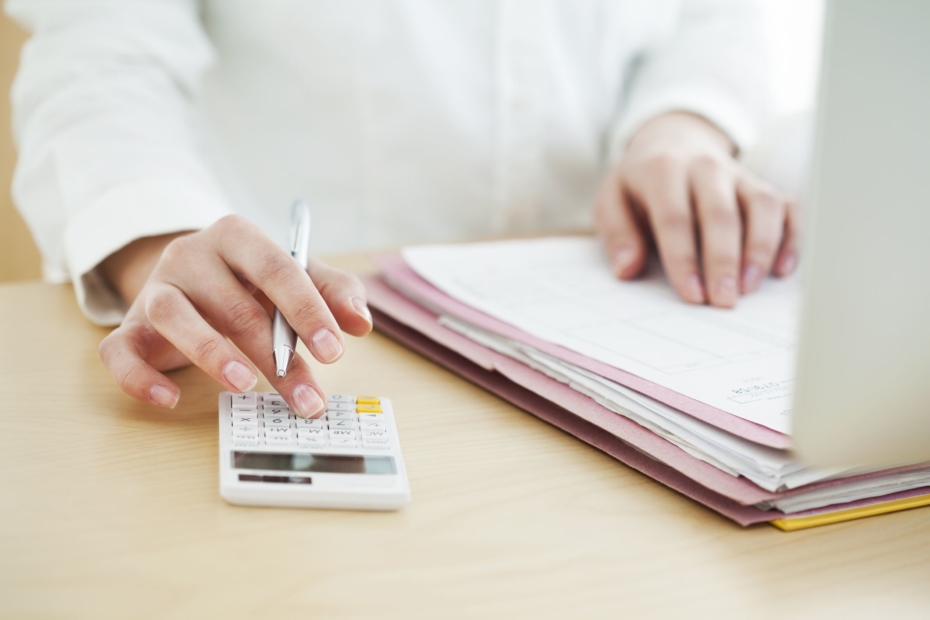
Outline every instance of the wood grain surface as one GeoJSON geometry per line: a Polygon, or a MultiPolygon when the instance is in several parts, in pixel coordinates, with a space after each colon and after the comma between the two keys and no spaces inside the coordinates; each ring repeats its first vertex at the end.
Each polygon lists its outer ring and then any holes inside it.
{"type": "MultiPolygon", "coordinates": [[[[413,493],[413,503],[395,514],[246,508],[227,506],[218,495],[217,398],[220,387],[195,368],[173,374],[184,392],[176,411],[159,411],[119,392],[98,361],[97,344],[106,332],[81,317],[69,287],[32,283],[0,284],[0,618],[377,618],[381,619],[705,617],[736,618],[930,617],[930,510],[921,509],[788,534],[765,525],[744,530],[376,334],[348,342],[346,356],[335,365],[317,369],[329,391],[378,393],[392,397],[413,493]]],[[[334,260],[342,267],[364,269],[361,257],[334,260]]]]}

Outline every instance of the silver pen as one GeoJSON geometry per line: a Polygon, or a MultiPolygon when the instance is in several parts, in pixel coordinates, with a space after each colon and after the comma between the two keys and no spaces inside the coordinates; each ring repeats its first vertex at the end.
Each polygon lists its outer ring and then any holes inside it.
{"type": "MultiPolygon", "coordinates": [[[[305,271],[308,267],[310,234],[311,230],[311,216],[309,206],[302,200],[297,200],[292,208],[290,226],[290,253],[305,271]]],[[[273,318],[273,354],[277,377],[284,377],[295,353],[296,347],[296,333],[288,323],[279,309],[275,307],[273,318]]]]}

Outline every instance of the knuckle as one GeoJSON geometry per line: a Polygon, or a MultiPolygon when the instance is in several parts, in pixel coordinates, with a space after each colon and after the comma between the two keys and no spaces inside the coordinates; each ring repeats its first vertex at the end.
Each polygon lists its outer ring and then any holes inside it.
{"type": "Polygon", "coordinates": [[[695,254],[686,249],[678,247],[675,247],[670,249],[663,254],[663,262],[668,266],[677,269],[683,269],[697,271],[697,258],[695,254]]]}
{"type": "Polygon", "coordinates": [[[146,300],[145,306],[146,314],[154,325],[162,325],[168,321],[177,313],[179,301],[178,296],[167,290],[159,290],[150,295],[146,300]]]}
{"type": "Polygon", "coordinates": [[[328,277],[321,279],[316,282],[316,286],[319,292],[325,297],[330,297],[338,294],[347,295],[356,294],[364,290],[360,280],[354,275],[339,271],[333,271],[328,277]]]}
{"type": "Polygon", "coordinates": [[[105,366],[107,365],[112,357],[116,346],[116,338],[113,334],[116,332],[112,332],[102,339],[98,347],[98,353],[105,366]]]}
{"type": "Polygon", "coordinates": [[[711,171],[724,168],[725,164],[723,159],[715,153],[703,152],[694,156],[692,160],[694,166],[707,171],[711,171]]]}
{"type": "Polygon", "coordinates": [[[243,299],[230,304],[226,313],[225,320],[226,332],[235,337],[247,337],[257,334],[270,320],[265,310],[251,299],[243,299]]]}
{"type": "Polygon", "coordinates": [[[701,218],[703,224],[717,229],[728,230],[738,228],[740,222],[739,217],[736,211],[720,203],[708,205],[703,212],[701,218]]]}
{"type": "Polygon", "coordinates": [[[750,241],[747,245],[747,254],[751,255],[753,258],[761,260],[766,260],[774,254],[778,248],[774,240],[769,238],[763,239],[755,239],[750,241]]]}
{"type": "Polygon", "coordinates": [[[226,234],[244,230],[251,225],[249,221],[240,215],[234,214],[223,216],[210,227],[219,232],[226,234]]]}
{"type": "Polygon", "coordinates": [[[163,265],[174,265],[183,264],[183,262],[188,255],[191,248],[191,245],[188,234],[174,239],[167,244],[162,252],[159,262],[163,265]]]}
{"type": "Polygon", "coordinates": [[[191,350],[194,359],[201,360],[208,360],[213,358],[222,345],[218,338],[207,336],[196,340],[193,344],[191,350]]]}
{"type": "Polygon", "coordinates": [[[655,216],[655,220],[656,228],[663,231],[678,232],[691,232],[692,224],[689,214],[680,211],[668,210],[660,213],[655,216]]]}
{"type": "Polygon", "coordinates": [[[279,282],[292,274],[296,265],[292,258],[281,251],[275,251],[265,254],[260,260],[258,271],[259,278],[261,283],[274,282],[279,282]]]}
{"type": "Polygon", "coordinates": [[[785,209],[785,202],[772,190],[764,188],[760,188],[752,192],[749,197],[750,203],[755,209],[771,212],[777,212],[785,209]]]}
{"type": "Polygon", "coordinates": [[[679,154],[673,151],[661,151],[648,157],[646,161],[646,166],[655,172],[667,176],[679,172],[685,168],[685,159],[679,154]]]}
{"type": "Polygon", "coordinates": [[[711,270],[719,273],[723,272],[734,273],[738,270],[740,260],[738,252],[732,252],[722,248],[715,248],[708,252],[706,258],[707,267],[711,270]]]}
{"type": "Polygon", "coordinates": [[[311,325],[320,324],[326,322],[324,312],[320,304],[314,300],[308,299],[302,299],[296,305],[292,319],[296,325],[311,325]]]}
{"type": "Polygon", "coordinates": [[[136,386],[141,383],[140,373],[139,369],[135,364],[127,363],[115,368],[113,372],[114,379],[118,385],[126,391],[131,393],[135,391],[136,386]]]}

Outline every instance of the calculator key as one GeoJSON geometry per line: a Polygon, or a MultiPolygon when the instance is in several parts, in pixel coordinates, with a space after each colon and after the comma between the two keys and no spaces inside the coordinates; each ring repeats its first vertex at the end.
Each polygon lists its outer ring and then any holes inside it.
{"type": "Polygon", "coordinates": [[[298,430],[303,429],[320,429],[324,428],[324,424],[323,420],[319,419],[312,419],[296,418],[296,427],[298,430]]]}
{"type": "Polygon", "coordinates": [[[289,409],[288,404],[283,399],[279,398],[273,398],[265,397],[263,403],[265,409],[271,408],[284,409],[289,409]]]}
{"type": "Polygon", "coordinates": [[[381,400],[376,396],[370,396],[360,395],[356,397],[356,404],[379,405],[381,400]]]}
{"type": "Polygon", "coordinates": [[[362,447],[368,449],[385,450],[390,448],[388,441],[380,442],[363,441],[362,447]]]}
{"type": "Polygon", "coordinates": [[[250,438],[259,439],[259,432],[258,428],[254,427],[234,427],[232,430],[232,436],[235,438],[250,438]]]}
{"type": "Polygon", "coordinates": [[[304,437],[307,438],[324,438],[328,437],[328,431],[324,429],[320,428],[297,428],[297,437],[300,438],[304,437]]]}
{"type": "Polygon", "coordinates": [[[326,440],[319,438],[302,438],[298,437],[298,447],[303,448],[317,449],[326,447],[326,440]]]}
{"type": "Polygon", "coordinates": [[[335,403],[355,403],[356,400],[354,395],[333,394],[328,396],[328,400],[330,404],[335,403]]]}
{"type": "Polygon", "coordinates": [[[330,435],[333,440],[340,439],[352,439],[353,442],[357,439],[357,435],[354,430],[340,429],[330,430],[330,435]]]}
{"type": "Polygon", "coordinates": [[[259,438],[250,438],[234,437],[232,442],[234,446],[239,447],[255,447],[259,446],[261,442],[259,438]]]}
{"type": "Polygon", "coordinates": [[[234,413],[232,416],[232,425],[235,427],[250,427],[255,428],[258,424],[258,418],[256,414],[248,414],[234,413]]]}
{"type": "Polygon", "coordinates": [[[364,441],[367,441],[375,439],[383,439],[387,440],[388,436],[386,430],[377,430],[373,431],[362,431],[361,435],[364,441]]]}
{"type": "Polygon", "coordinates": [[[354,412],[356,406],[352,403],[340,402],[330,402],[327,406],[327,411],[345,411],[354,412]]]}
{"type": "Polygon", "coordinates": [[[340,429],[353,430],[357,429],[357,423],[353,420],[329,420],[329,426],[330,430],[336,429],[340,429]]]}
{"type": "Polygon", "coordinates": [[[371,414],[381,414],[382,410],[379,404],[357,404],[357,412],[360,414],[364,413],[371,414]]]}
{"type": "Polygon", "coordinates": [[[245,408],[255,408],[257,405],[257,395],[253,391],[241,394],[234,394],[232,397],[232,407],[237,410],[245,408]]]}
{"type": "Polygon", "coordinates": [[[358,446],[355,438],[332,438],[330,442],[332,447],[349,447],[353,448],[358,446]]]}
{"type": "Polygon", "coordinates": [[[271,446],[276,446],[280,447],[289,446],[294,446],[297,444],[296,439],[292,437],[286,438],[266,438],[266,445],[271,446]]]}
{"type": "Polygon", "coordinates": [[[376,422],[383,423],[384,418],[382,414],[363,414],[359,413],[358,418],[359,422],[376,422]]]}
{"type": "Polygon", "coordinates": [[[294,435],[290,428],[282,427],[265,427],[264,432],[265,437],[269,439],[274,437],[279,438],[293,438],[294,435]]]}
{"type": "Polygon", "coordinates": [[[355,421],[357,418],[356,414],[352,411],[331,411],[326,414],[327,421],[342,420],[346,420],[355,421]]]}
{"type": "Polygon", "coordinates": [[[288,417],[284,417],[280,416],[276,417],[267,417],[267,415],[264,419],[264,426],[267,428],[271,427],[284,428],[290,428],[290,421],[288,417]]]}
{"type": "Polygon", "coordinates": [[[384,422],[379,420],[375,421],[359,421],[359,428],[364,431],[367,430],[383,430],[386,428],[384,422]]]}
{"type": "Polygon", "coordinates": [[[266,409],[261,413],[265,417],[273,416],[294,417],[294,413],[287,409],[277,408],[266,409]]]}

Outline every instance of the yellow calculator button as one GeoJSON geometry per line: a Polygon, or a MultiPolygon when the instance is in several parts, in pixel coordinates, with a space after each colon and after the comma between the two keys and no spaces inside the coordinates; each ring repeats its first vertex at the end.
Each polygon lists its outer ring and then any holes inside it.
{"type": "Polygon", "coordinates": [[[357,404],[357,412],[361,414],[361,413],[372,414],[381,414],[382,410],[379,404],[357,404]]]}
{"type": "Polygon", "coordinates": [[[367,396],[361,395],[356,397],[357,404],[374,405],[379,405],[380,401],[379,397],[375,396],[367,396]]]}

